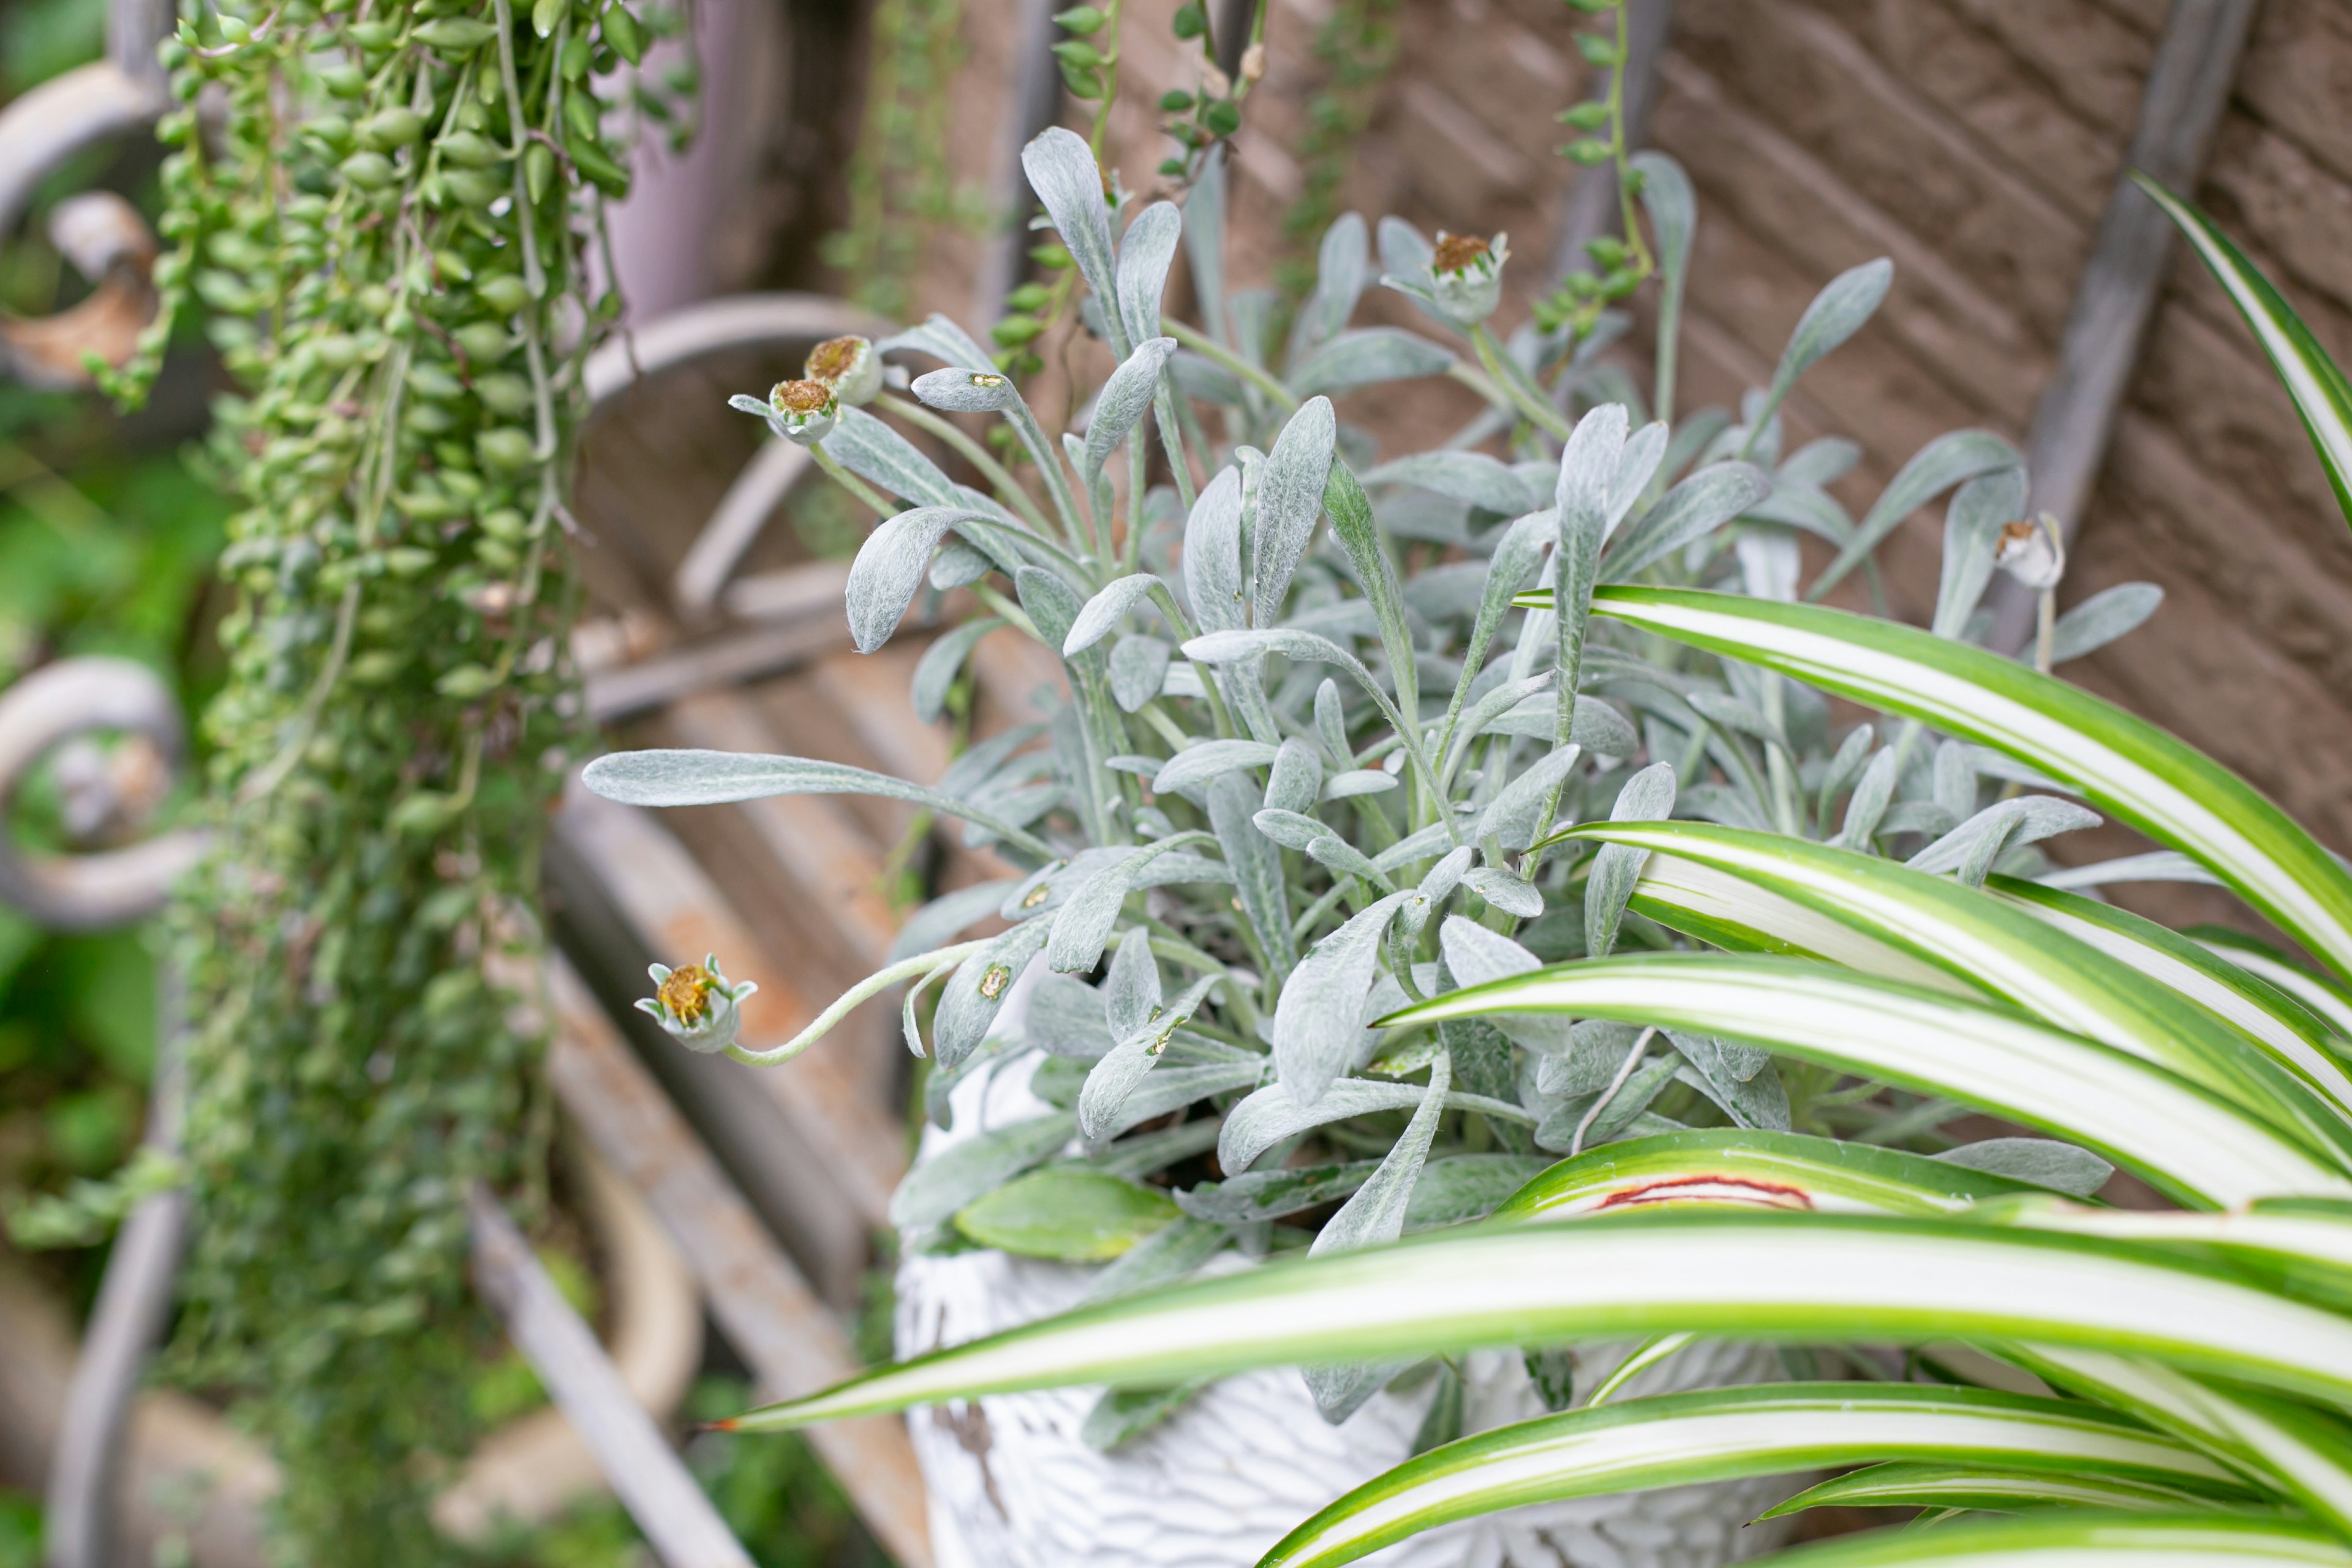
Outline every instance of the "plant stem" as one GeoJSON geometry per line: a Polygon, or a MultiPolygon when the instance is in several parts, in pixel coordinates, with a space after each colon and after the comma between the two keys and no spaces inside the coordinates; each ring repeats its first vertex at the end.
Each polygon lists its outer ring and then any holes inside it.
{"type": "Polygon", "coordinates": [[[849,471],[820,444],[808,447],[818,465],[825,473],[880,517],[886,519],[896,514],[899,509],[864,480],[849,471]]]}
{"type": "Polygon", "coordinates": [[[841,995],[802,1031],[787,1042],[766,1050],[751,1050],[733,1044],[723,1053],[731,1059],[751,1066],[772,1066],[793,1059],[833,1029],[852,1010],[892,984],[926,974],[936,968],[961,961],[988,945],[991,939],[985,938],[918,954],[885,967],[861,981],[841,995]]]}
{"type": "Polygon", "coordinates": [[[1051,533],[1050,525],[1024,488],[982,445],[960,427],[917,403],[885,394],[875,400],[881,407],[947,443],[969,462],[988,480],[997,496],[1021,514],[1039,534],[1051,533]]]}
{"type": "Polygon", "coordinates": [[[1507,406],[1529,422],[1564,443],[1572,434],[1572,428],[1562,413],[1545,399],[1525,388],[1504,362],[1504,354],[1482,322],[1470,328],[1470,338],[1486,373],[1504,395],[1507,406]]]}
{"type": "Polygon", "coordinates": [[[1162,331],[1186,347],[1247,381],[1276,400],[1286,413],[1296,412],[1302,401],[1266,371],[1171,317],[1161,317],[1162,331]]]}

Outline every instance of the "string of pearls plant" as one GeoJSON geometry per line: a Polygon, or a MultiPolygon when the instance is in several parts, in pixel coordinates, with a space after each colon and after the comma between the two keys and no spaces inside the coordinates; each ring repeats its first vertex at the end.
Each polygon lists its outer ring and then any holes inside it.
{"type": "Polygon", "coordinates": [[[285,0],[186,19],[164,52],[180,110],[166,119],[164,316],[120,391],[136,396],[177,310],[199,300],[237,391],[219,400],[209,459],[240,505],[221,566],[237,598],[221,628],[232,674],[206,719],[216,847],[183,894],[178,919],[192,1024],[186,1141],[198,1219],[173,1360],[183,1378],[236,1395],[273,1443],[286,1479],[277,1507],[289,1550],[310,1562],[401,1565],[444,1561],[425,1503],[473,1431],[465,1396],[483,1328],[466,1297],[464,1194],[478,1178],[537,1201],[549,1114],[533,1076],[543,1029],[536,1005],[538,853],[546,811],[577,736],[564,641],[576,595],[560,536],[583,359],[615,301],[592,299],[587,269],[604,197],[626,191],[622,154],[604,141],[598,79],[640,58],[645,29],[618,0],[285,0]]]}

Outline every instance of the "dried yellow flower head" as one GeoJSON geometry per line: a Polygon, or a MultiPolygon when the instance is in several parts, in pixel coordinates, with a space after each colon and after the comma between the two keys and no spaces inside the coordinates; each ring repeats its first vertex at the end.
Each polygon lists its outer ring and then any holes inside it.
{"type": "Polygon", "coordinates": [[[1491,247],[1487,241],[1475,236],[1459,236],[1441,231],[1435,245],[1433,270],[1439,273],[1458,272],[1468,268],[1491,253],[1491,247]]]}
{"type": "Polygon", "coordinates": [[[841,403],[857,406],[870,402],[881,390],[882,365],[872,342],[863,336],[847,335],[821,342],[808,355],[803,373],[807,380],[823,384],[833,391],[841,403]]]}
{"type": "Polygon", "coordinates": [[[681,1022],[689,1025],[698,1022],[707,1009],[709,993],[713,984],[712,977],[699,965],[688,964],[673,970],[660,984],[657,990],[658,1000],[681,1022]]]}
{"type": "Polygon", "coordinates": [[[779,383],[771,393],[771,404],[781,413],[806,417],[824,414],[835,399],[834,390],[822,380],[803,379],[779,383]]]}

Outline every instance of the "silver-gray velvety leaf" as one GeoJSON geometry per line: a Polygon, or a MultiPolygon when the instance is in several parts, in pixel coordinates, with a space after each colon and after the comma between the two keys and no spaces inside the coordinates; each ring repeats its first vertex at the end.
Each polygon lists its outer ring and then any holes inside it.
{"type": "Polygon", "coordinates": [[[1090,485],[1102,471],[1119,442],[1127,437],[1150,406],[1162,367],[1177,345],[1173,338],[1154,337],[1139,343],[1126,360],[1114,369],[1097,396],[1085,439],[1081,471],[1090,485]]]}
{"type": "Polygon", "coordinates": [[[1596,546],[1605,530],[1612,492],[1627,440],[1629,421],[1625,405],[1612,403],[1594,407],[1580,419],[1563,449],[1553,498],[1564,531],[1571,531],[1589,538],[1596,546]]]}
{"type": "Polygon", "coordinates": [[[625,805],[656,806],[723,804],[791,794],[851,794],[907,800],[981,826],[1035,854],[1051,855],[1051,849],[1029,833],[996,823],[990,816],[950,794],[845,764],[794,757],[688,749],[615,752],[595,759],[583,771],[583,784],[593,793],[625,805]]]}
{"type": "Polygon", "coordinates": [[[1809,442],[1781,462],[1775,474],[1776,484],[1819,489],[1825,488],[1852,470],[1861,460],[1862,450],[1858,444],[1843,437],[1823,437],[1809,442]]]}
{"type": "Polygon", "coordinates": [[[1427,1159],[1452,1084],[1451,1056],[1442,1050],[1433,1060],[1426,1089],[1405,1130],[1373,1174],[1322,1228],[1308,1251],[1312,1257],[1397,1240],[1402,1233],[1411,1196],[1427,1159]]]}
{"type": "Polygon", "coordinates": [[[1892,746],[1881,748],[1864,770],[1855,784],[1835,844],[1867,852],[1887,809],[1896,782],[1897,763],[1895,750],[1892,746]]]}
{"type": "Polygon", "coordinates": [[[1258,767],[1273,763],[1280,748],[1255,741],[1218,740],[1203,742],[1179,752],[1165,763],[1151,783],[1155,794],[1180,792],[1202,785],[1221,774],[1238,769],[1258,767]]]}
{"type": "Polygon", "coordinates": [[[852,641],[860,653],[871,653],[889,640],[922,584],[923,573],[931,554],[950,527],[976,515],[960,508],[923,507],[901,512],[880,522],[861,546],[848,574],[845,596],[852,641]]]}
{"type": "Polygon", "coordinates": [[[1317,394],[1338,395],[1370,384],[1444,374],[1454,362],[1455,356],[1441,344],[1414,332],[1394,327],[1374,327],[1340,332],[1292,368],[1286,382],[1295,395],[1304,396],[1317,394]]]}
{"type": "Polygon", "coordinates": [[[1537,821],[1553,787],[1563,779],[1580,755],[1580,749],[1573,744],[1557,749],[1539,759],[1507,785],[1485,812],[1475,832],[1465,835],[1481,839],[1490,834],[1496,836],[1504,848],[1514,851],[1524,849],[1551,825],[1537,821]]]}
{"type": "Polygon", "coordinates": [[[1974,749],[1963,742],[1946,740],[1937,743],[1931,769],[1931,799],[1947,812],[1955,825],[1969,819],[1976,812],[1979,781],[1973,761],[1974,749]]]}
{"type": "Polygon", "coordinates": [[[1283,847],[1303,852],[1321,838],[1337,837],[1336,830],[1312,816],[1287,808],[1267,807],[1255,813],[1252,821],[1259,832],[1283,847]]]}
{"type": "Polygon", "coordinates": [[[1874,733],[1873,726],[1866,723],[1857,726],[1846,735],[1824,770],[1816,804],[1818,817],[1826,825],[1831,805],[1859,778],[1870,757],[1874,733]]]}
{"type": "Polygon", "coordinates": [[[1319,244],[1317,279],[1313,293],[1298,307],[1286,358],[1295,367],[1312,351],[1339,332],[1352,313],[1366,281],[1369,249],[1366,226],[1360,215],[1349,211],[1339,216],[1326,230],[1319,244]]]}
{"type": "Polygon", "coordinates": [[[1123,1038],[1142,1027],[1164,1001],[1156,958],[1150,952],[1148,931],[1138,926],[1122,934],[1102,986],[1104,1012],[1113,1033],[1123,1038]]]}
{"type": "Polygon", "coordinates": [[[1984,430],[1959,430],[1938,436],[1914,454],[1877,499],[1838,556],[1809,592],[1812,597],[1819,598],[1857,565],[1898,522],[1946,489],[1982,474],[2022,464],[2014,447],[2002,437],[1984,430]]]}
{"type": "Polygon", "coordinates": [[[1606,563],[1605,575],[1609,581],[1625,581],[1748,510],[1769,492],[1772,481],[1762,469],[1743,462],[1724,462],[1700,469],[1678,483],[1630,529],[1606,563]]]}
{"type": "Polygon", "coordinates": [[[1346,770],[1353,763],[1354,754],[1348,742],[1343,700],[1335,680],[1326,678],[1318,686],[1314,701],[1316,731],[1328,762],[1337,768],[1346,770]]]}
{"type": "Polygon", "coordinates": [[[1181,564],[1187,600],[1194,619],[1205,632],[1243,626],[1246,604],[1240,560],[1241,476],[1237,468],[1222,468],[1200,493],[1186,522],[1181,564]]]}
{"type": "Polygon", "coordinates": [[[1654,421],[1633,433],[1623,447],[1607,500],[1604,521],[1604,538],[1621,524],[1659,468],[1670,442],[1670,429],[1664,421],[1654,421]]]}
{"type": "Polygon", "coordinates": [[[1432,243],[1406,220],[1391,216],[1384,216],[1376,226],[1377,248],[1383,271],[1405,277],[1427,270],[1433,260],[1434,251],[1432,243]]]}
{"type": "Polygon", "coordinates": [[[1475,850],[1465,844],[1449,851],[1435,862],[1424,875],[1415,890],[1432,911],[1440,907],[1460,883],[1463,877],[1475,861],[1475,850]]]}
{"type": "Polygon", "coordinates": [[[1104,307],[1114,353],[1124,357],[1131,348],[1122,321],[1102,174],[1086,140],[1065,128],[1053,126],[1030,142],[1022,152],[1023,169],[1088,287],[1104,307]]]}
{"type": "Polygon", "coordinates": [[[1522,945],[1462,915],[1449,916],[1440,927],[1440,944],[1448,968],[1459,986],[1468,987],[1533,972],[1543,967],[1540,960],[1522,945]]]}
{"type": "Polygon", "coordinates": [[[1403,1229],[1408,1234],[1484,1219],[1549,1163],[1539,1157],[1506,1153],[1457,1154],[1429,1162],[1423,1167],[1406,1212],[1403,1229]]]}
{"type": "Polygon", "coordinates": [[[941,314],[932,313],[923,323],[880,341],[876,346],[877,353],[885,354],[898,349],[913,349],[943,361],[949,366],[988,372],[996,370],[992,356],[955,322],[941,314]]]}
{"type": "MultiPolygon", "coordinates": [[[[1579,695],[1572,723],[1571,740],[1588,752],[1620,758],[1631,756],[1640,745],[1630,721],[1601,698],[1579,695]]],[[[1521,699],[1506,710],[1483,721],[1475,729],[1465,722],[1461,736],[1465,741],[1480,733],[1504,733],[1556,742],[1559,718],[1554,698],[1538,692],[1521,699]]],[[[1521,683],[1507,683],[1490,695],[1507,694],[1521,683]]]]}
{"type": "Polygon", "coordinates": [[[1052,921],[1035,920],[1009,929],[963,962],[943,988],[933,1023],[934,1054],[940,1068],[950,1069],[965,1060],[986,1035],[1013,983],[1047,939],[1052,921]]]}
{"type": "Polygon", "coordinates": [[[1385,877],[1363,853],[1335,832],[1325,834],[1307,844],[1304,849],[1309,858],[1337,872],[1371,881],[1377,886],[1388,886],[1385,877]]]}
{"type": "Polygon", "coordinates": [[[835,428],[820,443],[822,449],[856,475],[895,495],[923,506],[952,506],[960,503],[955,486],[937,466],[887,424],[858,408],[845,405],[839,408],[835,428]]]}
{"type": "Polygon", "coordinates": [[[1977,606],[1992,575],[1994,549],[2002,526],[2022,515],[2027,497],[2026,476],[2021,468],[2004,468],[1971,479],[1959,487],[1948,506],[1937,600],[1930,626],[1937,637],[1958,637],[1977,606]]]}
{"type": "Polygon", "coordinates": [[[1290,931],[1291,920],[1280,857],[1276,847],[1256,829],[1253,818],[1260,807],[1260,793],[1242,773],[1225,773],[1212,783],[1207,795],[1211,823],[1225,861],[1235,872],[1237,896],[1246,918],[1277,977],[1287,973],[1297,962],[1297,948],[1290,931]]]}
{"type": "Polygon", "coordinates": [[[914,379],[910,389],[921,403],[944,411],[961,413],[995,413],[1013,408],[1021,398],[1010,377],[998,371],[971,371],[958,367],[929,372],[914,379]]]}
{"type": "Polygon", "coordinates": [[[1195,982],[1159,1017],[1147,1016],[1143,1023],[1129,1032],[1092,1067],[1082,1087],[1077,1107],[1079,1131],[1091,1142],[1107,1137],[1135,1092],[1156,1066],[1170,1034],[1194,1011],[1218,978],[1212,976],[1195,982]]]}
{"type": "Polygon", "coordinates": [[[1255,1088],[1263,1079],[1265,1062],[1255,1055],[1248,1061],[1159,1067],[1133,1089],[1096,1142],[1099,1142],[1213,1095],[1255,1088]]]}
{"type": "MultiPolygon", "coordinates": [[[[1606,844],[1597,855],[1586,886],[1585,901],[1587,952],[1593,958],[1606,957],[1612,950],[1627,903],[1647,859],[1648,852],[1630,845],[1606,844]]],[[[1653,763],[1629,777],[1612,807],[1611,821],[1663,821],[1671,816],[1676,795],[1676,778],[1671,763],[1653,763]]]]}
{"type": "Polygon", "coordinates": [[[1160,200],[1144,208],[1129,226],[1119,244],[1116,268],[1120,313],[1130,342],[1139,344],[1160,335],[1161,306],[1166,280],[1181,236],[1182,214],[1173,203],[1160,200]]]}
{"type": "Polygon", "coordinates": [[[1729,1045],[1711,1037],[1668,1031],[1668,1037],[1685,1060],[1675,1076],[1712,1100],[1740,1126],[1784,1132],[1791,1128],[1790,1110],[1784,1087],[1766,1053],[1746,1047],[1729,1045]]]}
{"type": "Polygon", "coordinates": [[[1962,1144],[1934,1158],[2081,1198],[2089,1198],[2104,1186],[2115,1169],[2109,1163],[2085,1149],[2053,1140],[2011,1136],[1962,1144]]]}
{"type": "Polygon", "coordinates": [[[931,563],[927,578],[932,587],[943,592],[968,585],[983,578],[996,565],[987,554],[967,542],[959,539],[947,541],[931,563]]]}
{"type": "Polygon", "coordinates": [[[1776,407],[1803,372],[1849,339],[1864,325],[1882,302],[1893,279],[1893,263],[1884,257],[1842,272],[1822,289],[1801,317],[1779,363],[1768,397],[1768,406],[1776,407]]]}
{"type": "Polygon", "coordinates": [[[1402,458],[1374,468],[1363,476],[1364,483],[1412,485],[1490,511],[1515,517],[1540,507],[1545,498],[1508,466],[1485,454],[1465,451],[1437,450],[1402,458]]]}
{"type": "Polygon", "coordinates": [[[1316,803],[1321,788],[1323,770],[1315,746],[1300,737],[1292,737],[1284,741],[1274,760],[1265,797],[1265,806],[1294,812],[1308,812],[1316,803]]]}
{"type": "Polygon", "coordinates": [[[1992,834],[2004,834],[2006,848],[2038,842],[2059,834],[2097,826],[2103,820],[2097,814],[2075,803],[2050,796],[2024,795],[2002,801],[1978,812],[1912,857],[1906,864],[1916,870],[1940,872],[1961,868],[1981,840],[1992,834]]]}
{"type": "Polygon", "coordinates": [[[1171,1194],[1180,1208],[1194,1218],[1227,1226],[1277,1219],[1346,1197],[1359,1189],[1378,1167],[1379,1161],[1364,1160],[1346,1163],[1298,1169],[1280,1168],[1245,1173],[1171,1194]]]}
{"type": "Polygon", "coordinates": [[[1151,574],[1139,573],[1115,579],[1085,602],[1060,649],[1066,658],[1083,652],[1108,636],[1160,580],[1151,574]]]}
{"type": "Polygon", "coordinates": [[[1395,893],[1374,901],[1321,941],[1298,964],[1277,1000],[1273,1033],[1274,1061],[1278,1082],[1302,1105],[1310,1104],[1322,1095],[1349,1063],[1358,1040],[1360,1009],[1371,988],[1382,934],[1410,893],[1395,893]]]}
{"type": "Polygon", "coordinates": [[[1102,993],[1072,976],[1049,973],[1038,977],[1030,992],[1024,1026],[1027,1042],[1049,1055],[1090,1061],[1097,1059],[1117,1042],[1108,1024],[1102,993]]]}
{"type": "Polygon", "coordinates": [[[1075,1132],[1075,1116],[1066,1112],[1055,1112],[995,1130],[950,1145],[912,1169],[892,1194],[888,1213],[893,1224],[903,1229],[919,1229],[941,1223],[979,1196],[1047,1159],[1066,1145],[1075,1132]]]}
{"type": "Polygon", "coordinates": [[[1401,779],[1380,769],[1349,770],[1335,773],[1325,783],[1319,799],[1328,802],[1366,795],[1384,793],[1401,787],[1401,779]]]}
{"type": "Polygon", "coordinates": [[[1201,316],[1212,337],[1223,342],[1229,331],[1223,269],[1226,190],[1225,147],[1221,142],[1211,148],[1183,207],[1184,226],[1182,238],[1193,290],[1201,316]]]}
{"type": "Polygon", "coordinates": [[[1059,973],[1089,972],[1099,960],[1127,897],[1152,862],[1190,843],[1205,841],[1207,835],[1177,835],[1143,847],[1105,867],[1069,894],[1068,901],[1055,917],[1046,955],[1049,967],[1059,973]]]}
{"type": "Polygon", "coordinates": [[[1108,661],[1108,682],[1114,700],[1124,711],[1133,713],[1160,693],[1174,650],[1165,639],[1147,635],[1131,635],[1121,638],[1113,647],[1108,661]]]}
{"type": "Polygon", "coordinates": [[[2149,618],[2161,605],[2165,592],[2156,584],[2142,581],[2116,584],[2088,597],[2057,618],[2053,633],[2052,658],[2053,664],[2081,658],[2129,633],[2149,618]]]}
{"type": "Polygon", "coordinates": [[[1338,426],[1329,399],[1319,396],[1309,399],[1287,421],[1265,461],[1257,482],[1254,514],[1252,604],[1255,624],[1267,627],[1276,621],[1294,573],[1309,542],[1321,510],[1323,495],[1333,457],[1338,426]]]}
{"type": "Polygon", "coordinates": [[[1465,872],[1463,884],[1494,906],[1518,919],[1532,920],[1542,914],[1545,902],[1541,892],[1512,872],[1497,868],[1480,868],[1465,872]]]}

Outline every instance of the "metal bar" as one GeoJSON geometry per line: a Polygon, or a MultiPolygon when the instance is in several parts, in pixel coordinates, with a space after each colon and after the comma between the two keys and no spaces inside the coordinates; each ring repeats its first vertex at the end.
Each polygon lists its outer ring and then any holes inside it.
{"type": "MultiPolygon", "coordinates": [[[[109,1568],[115,1559],[113,1524],[124,1512],[116,1502],[121,1463],[128,1449],[131,1415],[147,1363],[168,1320],[176,1273],[189,1226],[190,1195],[183,1187],[148,1196],[135,1206],[116,1237],[62,1405],[44,1503],[47,1568],[109,1568]]],[[[180,1053],[184,1024],[183,989],[174,966],[167,962],[159,968],[159,1047],[146,1144],[169,1152],[177,1149],[185,1074],[180,1053]]]]}
{"type": "MultiPolygon", "coordinates": [[[[848,1336],[772,1240],[754,1213],[633,1052],[576,973],[560,958],[550,963],[551,987],[561,1027],[549,1064],[552,1085],[566,1111],[617,1173],[641,1193],[685,1258],[726,1338],[755,1373],[763,1400],[804,1394],[839,1381],[858,1369],[848,1336]]],[[[904,1426],[895,1419],[876,1417],[819,1426],[806,1434],[874,1534],[901,1568],[929,1568],[931,1561],[921,1478],[904,1426]]]]}
{"type": "MultiPolygon", "coordinates": [[[[2059,364],[2036,409],[2029,437],[2030,514],[2054,514],[2070,543],[2094,489],[2159,292],[2173,235],[2169,220],[2128,178],[2119,174],[2063,331],[2059,364]]],[[[2208,159],[2259,0],[2174,0],[2157,51],[2124,167],[2143,171],[2175,191],[2193,190],[2208,159]]],[[[2033,633],[2037,596],[2004,576],[1993,588],[1990,647],[2007,652],[2021,648],[2033,633]]]]}
{"type": "MultiPolygon", "coordinates": [[[[1628,60],[1625,87],[1626,141],[1630,148],[1639,149],[1646,132],[1646,120],[1656,99],[1662,62],[1672,25],[1674,0],[1628,0],[1628,60]]],[[[1612,163],[1582,169],[1573,183],[1556,239],[1550,274],[1555,284],[1583,265],[1586,242],[1616,230],[1620,211],[1617,174],[1612,163]]]]}
{"type": "Polygon", "coordinates": [[[787,440],[772,440],[763,444],[736,478],[689,548],[673,576],[673,597],[686,619],[698,621],[709,614],[737,566],[792,489],[814,464],[808,449],[787,440]]]}
{"type": "Polygon", "coordinates": [[[667,1568],[755,1568],[751,1559],[733,1536],[650,1415],[637,1404],[589,1328],[568,1305],[487,1186],[478,1183],[469,1194],[473,1273],[477,1288],[565,1417],[595,1456],[615,1493],[667,1568]]]}

